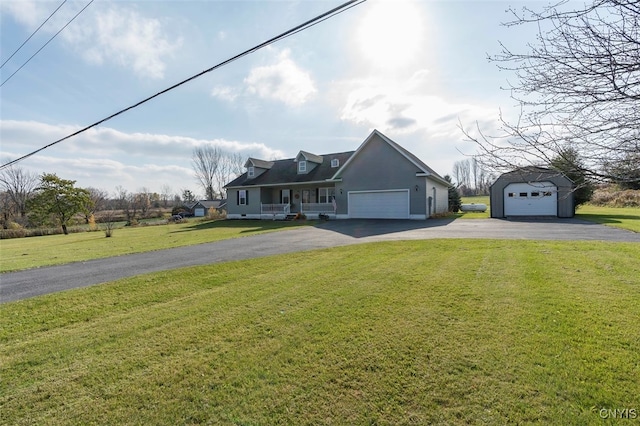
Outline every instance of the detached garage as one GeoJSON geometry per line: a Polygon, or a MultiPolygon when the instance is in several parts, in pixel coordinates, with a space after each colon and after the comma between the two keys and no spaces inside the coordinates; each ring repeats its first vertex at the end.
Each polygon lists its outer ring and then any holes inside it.
{"type": "Polygon", "coordinates": [[[558,171],[539,167],[526,167],[502,174],[490,188],[491,217],[496,218],[534,216],[557,217],[564,218],[573,217],[575,212],[572,181],[558,171]]]}

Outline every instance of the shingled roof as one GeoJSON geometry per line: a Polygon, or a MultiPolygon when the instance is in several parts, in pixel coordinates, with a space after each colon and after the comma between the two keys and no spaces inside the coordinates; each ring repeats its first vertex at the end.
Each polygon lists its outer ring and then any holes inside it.
{"type": "Polygon", "coordinates": [[[297,164],[294,158],[273,161],[271,166],[268,170],[256,177],[249,179],[246,172],[226,185],[225,188],[252,186],[259,186],[285,184],[297,183],[316,182],[324,181],[332,178],[339,169],[331,166],[331,160],[335,159],[339,160],[340,165],[344,164],[356,151],[353,151],[339,153],[327,154],[314,157],[322,159],[322,162],[312,170],[305,174],[298,174],[297,164]]]}

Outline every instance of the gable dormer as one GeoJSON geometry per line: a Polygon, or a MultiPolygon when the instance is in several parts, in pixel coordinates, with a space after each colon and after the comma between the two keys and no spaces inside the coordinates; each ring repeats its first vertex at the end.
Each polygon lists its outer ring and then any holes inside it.
{"type": "Polygon", "coordinates": [[[268,170],[272,167],[274,163],[272,162],[262,160],[253,158],[249,158],[244,165],[247,170],[247,179],[253,179],[259,176],[268,170]]]}
{"type": "Polygon", "coordinates": [[[296,157],[294,161],[297,165],[297,174],[307,174],[323,162],[323,157],[321,156],[306,152],[307,151],[300,151],[296,157]]]}

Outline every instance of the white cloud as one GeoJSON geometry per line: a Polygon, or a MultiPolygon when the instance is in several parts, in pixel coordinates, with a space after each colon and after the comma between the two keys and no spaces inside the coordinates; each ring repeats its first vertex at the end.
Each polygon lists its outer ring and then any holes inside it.
{"type": "Polygon", "coordinates": [[[240,94],[238,90],[232,87],[228,86],[215,86],[211,92],[211,96],[215,97],[228,102],[232,102],[236,100],[236,99],[240,94]]]}
{"type": "Polygon", "coordinates": [[[428,71],[420,70],[405,80],[378,79],[374,77],[354,80],[341,83],[335,90],[346,94],[342,100],[343,105],[339,115],[342,120],[377,128],[382,131],[392,131],[397,134],[404,134],[425,131],[432,135],[449,136],[459,140],[462,136],[458,128],[458,121],[495,120],[496,110],[473,104],[450,102],[443,98],[429,93],[428,86],[428,71]]]}
{"type": "MultiPolygon", "coordinates": [[[[265,159],[282,158],[285,154],[261,143],[236,141],[223,139],[199,139],[180,136],[144,133],[126,133],[109,127],[98,127],[90,130],[60,143],[17,164],[37,174],[46,173],[56,173],[61,177],[77,181],[80,186],[90,186],[111,190],[120,185],[132,191],[144,186],[156,191],[165,184],[175,187],[197,188],[197,184],[192,177],[191,155],[195,146],[214,145],[228,152],[239,153],[245,157],[252,156],[265,159]]],[[[2,163],[15,159],[46,144],[79,130],[80,126],[64,125],[53,125],[32,121],[1,120],[0,125],[3,148],[2,163]]]]}
{"type": "Polygon", "coordinates": [[[273,99],[282,102],[289,106],[300,106],[309,100],[316,94],[317,90],[314,82],[309,73],[300,68],[290,57],[291,53],[289,49],[284,49],[278,56],[278,61],[275,65],[263,66],[252,69],[244,81],[247,87],[247,92],[251,94],[257,94],[260,98],[273,99]]]}
{"type": "MultiPolygon", "coordinates": [[[[135,9],[117,4],[96,2],[90,6],[60,34],[59,38],[75,51],[79,52],[86,61],[98,65],[107,63],[133,70],[139,77],[158,79],[163,78],[167,59],[182,43],[181,38],[171,39],[162,23],[156,19],[144,17],[135,9]]],[[[51,2],[21,1],[7,2],[6,11],[18,22],[32,30],[44,20],[53,10],[51,2]]],[[[62,7],[41,31],[52,34],[64,26],[84,5],[70,4],[62,7]]]]}

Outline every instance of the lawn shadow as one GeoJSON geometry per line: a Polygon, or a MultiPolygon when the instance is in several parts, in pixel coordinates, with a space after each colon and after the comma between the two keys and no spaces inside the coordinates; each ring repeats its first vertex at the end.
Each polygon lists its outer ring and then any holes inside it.
{"type": "Polygon", "coordinates": [[[239,230],[238,234],[250,233],[254,233],[262,231],[286,228],[294,228],[307,225],[313,225],[316,221],[285,221],[263,220],[239,220],[219,219],[221,220],[199,221],[182,228],[169,232],[172,233],[179,233],[217,229],[224,229],[228,230],[237,229],[239,230]]]}
{"type": "Polygon", "coordinates": [[[580,213],[576,214],[576,218],[581,219],[592,222],[603,223],[620,223],[625,220],[638,220],[638,216],[630,215],[619,214],[615,215],[607,214],[580,213]]]}
{"type": "Polygon", "coordinates": [[[335,232],[355,238],[362,238],[402,232],[445,226],[453,222],[458,217],[448,217],[423,220],[404,220],[382,219],[356,219],[334,220],[319,222],[315,227],[335,232]]]}

